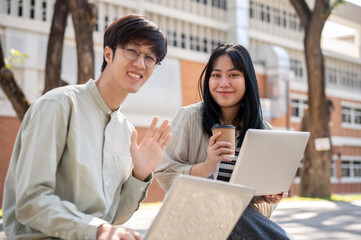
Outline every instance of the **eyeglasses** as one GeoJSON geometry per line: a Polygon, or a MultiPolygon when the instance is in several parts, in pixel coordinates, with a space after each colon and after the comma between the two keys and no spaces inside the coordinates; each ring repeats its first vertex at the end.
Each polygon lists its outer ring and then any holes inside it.
{"type": "Polygon", "coordinates": [[[130,45],[132,46],[119,47],[121,46],[117,47],[123,49],[123,51],[124,57],[131,61],[133,61],[137,60],[140,55],[140,54],[144,54],[144,63],[147,68],[153,69],[157,67],[159,65],[161,65],[158,58],[152,54],[146,54],[138,50],[137,47],[130,45]]]}

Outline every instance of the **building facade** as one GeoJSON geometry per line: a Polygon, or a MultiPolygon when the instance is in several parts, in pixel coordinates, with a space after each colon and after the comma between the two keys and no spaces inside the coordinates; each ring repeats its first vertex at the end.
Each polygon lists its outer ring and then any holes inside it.
{"type": "MultiPolygon", "coordinates": [[[[197,81],[211,51],[218,45],[225,42],[237,42],[248,48],[254,61],[259,83],[264,116],[276,129],[300,130],[301,119],[307,106],[307,76],[303,47],[304,32],[297,14],[288,0],[117,0],[92,0],[98,7],[98,16],[94,29],[94,39],[96,79],[100,74],[100,68],[102,61],[102,39],[104,30],[114,20],[126,14],[137,13],[145,15],[161,26],[167,35],[169,44],[168,55],[149,80],[139,92],[129,96],[122,106],[122,110],[143,136],[154,115],[158,115],[161,119],[171,119],[179,107],[199,101],[197,89],[197,81]]],[[[322,44],[326,66],[326,94],[334,105],[330,124],[334,153],[331,171],[331,185],[333,193],[361,193],[361,16],[361,7],[346,2],[335,9],[329,19],[354,29],[354,35],[332,39],[323,39],[322,44]]],[[[50,29],[55,0],[0,0],[0,39],[4,55],[8,57],[10,49],[16,49],[30,56],[21,64],[14,64],[12,68],[17,81],[32,102],[41,95],[44,85],[44,74],[48,36],[50,29]]],[[[0,89],[0,167],[1,193],[13,145],[20,123],[4,93],[0,89]]],[[[65,36],[62,65],[62,78],[70,84],[75,84],[77,75],[76,45],[70,16],[65,36]]],[[[164,197],[164,193],[154,180],[146,201],[159,201],[164,197]]],[[[300,178],[296,177],[290,193],[297,194],[297,189],[300,178]]]]}

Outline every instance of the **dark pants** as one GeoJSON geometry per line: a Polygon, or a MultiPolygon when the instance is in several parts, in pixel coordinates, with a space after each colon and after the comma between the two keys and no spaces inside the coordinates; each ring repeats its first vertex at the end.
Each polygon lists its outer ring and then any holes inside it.
{"type": "Polygon", "coordinates": [[[227,240],[258,240],[256,239],[265,240],[269,239],[272,240],[278,240],[291,239],[287,234],[281,227],[271,220],[267,218],[249,206],[248,206],[235,226],[227,240]]]}

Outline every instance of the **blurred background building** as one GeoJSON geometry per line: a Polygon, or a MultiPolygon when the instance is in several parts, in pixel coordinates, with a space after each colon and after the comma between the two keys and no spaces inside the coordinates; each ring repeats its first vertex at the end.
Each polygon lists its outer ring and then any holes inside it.
{"type": "MultiPolygon", "coordinates": [[[[98,7],[98,18],[95,25],[94,34],[95,64],[95,79],[99,77],[102,60],[102,39],[104,30],[114,20],[126,14],[135,13],[143,14],[161,26],[167,35],[169,45],[168,54],[161,66],[157,68],[151,78],[139,92],[128,97],[122,106],[122,110],[127,117],[137,128],[142,137],[155,114],[162,119],[172,119],[178,107],[199,101],[197,86],[198,79],[212,50],[221,43],[230,42],[237,42],[248,48],[254,61],[260,87],[264,117],[277,129],[300,130],[301,120],[307,107],[307,75],[305,63],[303,41],[304,32],[297,14],[289,0],[92,0],[98,7]]],[[[330,123],[334,153],[331,171],[331,185],[333,193],[361,193],[361,187],[361,6],[347,2],[337,7],[332,13],[323,32],[322,45],[325,61],[326,94],[333,104],[333,109],[330,123]]],[[[31,101],[41,96],[44,86],[44,74],[47,45],[55,0],[0,0],[0,39],[5,57],[9,55],[9,50],[13,48],[29,55],[24,64],[18,64],[12,67],[16,80],[31,101]]],[[[2,189],[13,145],[20,123],[4,93],[0,89],[0,201],[2,197],[2,189]]],[[[62,78],[70,84],[77,83],[77,65],[76,46],[71,19],[69,16],[64,45],[62,67],[62,78]]],[[[159,201],[165,195],[155,180],[151,187],[146,201],[159,201]]],[[[297,187],[300,180],[297,176],[289,194],[297,194],[297,187]]]]}

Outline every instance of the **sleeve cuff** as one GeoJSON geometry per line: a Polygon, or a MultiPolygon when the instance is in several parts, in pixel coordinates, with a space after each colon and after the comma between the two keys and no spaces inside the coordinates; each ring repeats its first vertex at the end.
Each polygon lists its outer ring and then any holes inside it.
{"type": "Polygon", "coordinates": [[[105,223],[109,223],[108,222],[99,218],[93,217],[89,217],[89,224],[87,225],[83,225],[78,227],[77,232],[77,238],[80,239],[96,239],[97,231],[99,226],[105,223]]]}
{"type": "Polygon", "coordinates": [[[177,169],[177,171],[179,174],[183,174],[190,175],[190,171],[193,166],[194,165],[184,165],[177,169]]]}

